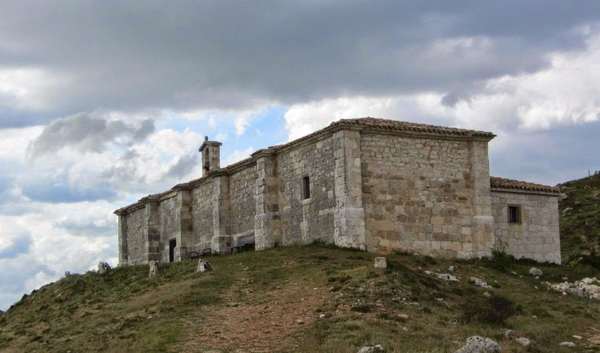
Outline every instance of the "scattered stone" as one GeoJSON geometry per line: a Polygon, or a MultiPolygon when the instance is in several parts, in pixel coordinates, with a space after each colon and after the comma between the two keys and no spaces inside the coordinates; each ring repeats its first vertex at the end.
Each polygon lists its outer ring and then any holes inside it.
{"type": "Polygon", "coordinates": [[[501,349],[498,343],[489,338],[478,336],[474,336],[467,338],[466,343],[463,347],[456,351],[455,353],[500,353],[501,349]]]}
{"type": "Polygon", "coordinates": [[[149,278],[153,278],[157,275],[159,271],[158,266],[158,261],[150,261],[148,262],[149,268],[149,278]]]}
{"type": "Polygon", "coordinates": [[[514,332],[513,330],[507,329],[504,333],[504,337],[508,339],[512,338],[514,336],[514,332]]]}
{"type": "Polygon", "coordinates": [[[530,275],[538,277],[543,275],[543,271],[541,269],[534,267],[532,267],[529,269],[529,273],[530,275]]]}
{"type": "Polygon", "coordinates": [[[458,278],[456,276],[446,273],[440,273],[435,276],[439,279],[450,282],[458,282],[458,278]]]}
{"type": "Polygon", "coordinates": [[[303,324],[304,324],[304,320],[302,319],[298,319],[297,318],[296,323],[300,325],[303,324]]]}
{"type": "Polygon", "coordinates": [[[212,271],[212,267],[209,262],[204,260],[200,258],[198,261],[196,272],[201,272],[199,273],[212,271]]]}
{"type": "Polygon", "coordinates": [[[554,284],[546,283],[552,290],[558,291],[564,294],[564,295],[569,294],[577,296],[591,299],[600,300],[600,280],[594,277],[595,278],[583,278],[582,280],[573,282],[565,282],[554,284]]]}
{"type": "Polygon", "coordinates": [[[379,345],[374,345],[364,346],[359,349],[357,353],[385,353],[383,346],[379,345]]]}
{"type": "Polygon", "coordinates": [[[519,337],[514,340],[521,345],[521,346],[526,347],[530,346],[531,342],[528,338],[524,337],[519,337]]]}
{"type": "Polygon", "coordinates": [[[576,335],[571,336],[575,339],[580,340],[584,339],[583,338],[582,336],[576,335]]]}
{"type": "Polygon", "coordinates": [[[106,262],[100,262],[98,263],[97,272],[98,274],[102,275],[110,271],[111,270],[111,266],[106,262]]]}
{"type": "Polygon", "coordinates": [[[448,271],[448,272],[452,272],[451,273],[455,272],[455,266],[449,266],[448,271]]]}
{"type": "Polygon", "coordinates": [[[559,346],[563,347],[567,347],[572,348],[576,347],[576,344],[573,342],[568,341],[564,341],[559,344],[559,346]]]}
{"type": "Polygon", "coordinates": [[[409,319],[410,318],[409,315],[401,313],[396,316],[400,319],[400,320],[405,321],[409,319]]]}
{"type": "Polygon", "coordinates": [[[383,270],[387,268],[387,261],[386,257],[375,257],[374,262],[374,268],[376,269],[383,270]]]}
{"type": "Polygon", "coordinates": [[[491,289],[492,287],[485,281],[479,278],[475,277],[470,277],[469,282],[474,285],[482,288],[491,289]]]}
{"type": "Polygon", "coordinates": [[[490,293],[487,291],[483,293],[483,296],[488,297],[486,298],[490,298],[491,297],[491,293],[490,293]]]}

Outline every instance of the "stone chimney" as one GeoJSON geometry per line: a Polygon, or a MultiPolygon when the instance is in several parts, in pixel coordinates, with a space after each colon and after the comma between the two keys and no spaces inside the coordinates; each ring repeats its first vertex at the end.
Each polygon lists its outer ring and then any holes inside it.
{"type": "Polygon", "coordinates": [[[203,176],[208,175],[210,171],[216,170],[220,168],[220,147],[222,144],[221,142],[213,141],[209,141],[207,136],[205,136],[205,140],[199,150],[202,154],[202,162],[203,176]]]}

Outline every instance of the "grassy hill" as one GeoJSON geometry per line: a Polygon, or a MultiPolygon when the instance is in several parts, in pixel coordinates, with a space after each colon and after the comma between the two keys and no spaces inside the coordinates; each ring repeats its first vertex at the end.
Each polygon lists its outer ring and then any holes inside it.
{"type": "Polygon", "coordinates": [[[572,181],[560,185],[562,191],[567,197],[560,201],[561,243],[564,262],[581,261],[595,263],[600,269],[600,173],[590,177],[572,181]]]}
{"type": "Polygon", "coordinates": [[[538,265],[545,273],[539,280],[527,274],[531,263],[514,261],[505,256],[492,260],[452,261],[398,254],[390,256],[388,269],[384,272],[373,271],[373,255],[362,252],[315,246],[276,249],[209,258],[215,271],[207,273],[195,273],[195,263],[190,261],[162,267],[158,278],[148,279],[146,266],[119,268],[102,275],[92,272],[82,275],[70,275],[25,297],[0,318],[0,352],[356,352],[363,344],[381,344],[390,352],[453,352],[462,345],[466,337],[477,334],[498,340],[505,352],[598,352],[600,348],[600,303],[548,291],[541,281],[557,282],[566,277],[570,280],[598,274],[598,270],[584,264],[569,266],[538,265]],[[533,341],[528,349],[503,335],[507,327],[533,341]],[[424,271],[447,272],[451,265],[459,282],[446,282],[424,271]],[[488,282],[493,288],[483,289],[468,282],[472,275],[488,282]],[[559,342],[576,341],[577,348],[559,347],[559,342]],[[581,340],[574,340],[573,335],[583,336],[581,340]]]}

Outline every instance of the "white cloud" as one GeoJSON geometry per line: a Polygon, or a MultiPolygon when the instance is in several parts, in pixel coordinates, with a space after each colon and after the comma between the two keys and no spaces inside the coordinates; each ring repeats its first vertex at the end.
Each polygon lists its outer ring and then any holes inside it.
{"type": "Polygon", "coordinates": [[[54,75],[52,75],[46,71],[36,68],[16,68],[4,69],[0,68],[0,107],[4,106],[33,111],[39,111],[48,107],[51,101],[48,96],[48,92],[59,90],[60,81],[64,81],[64,78],[60,80],[54,75]]]}
{"type": "Polygon", "coordinates": [[[444,92],[428,92],[401,96],[369,97],[343,97],[292,105],[285,115],[286,125],[291,140],[323,127],[332,121],[342,118],[353,118],[367,116],[385,117],[414,121],[444,123],[455,126],[507,132],[523,129],[527,130],[548,129],[556,126],[589,122],[599,120],[600,114],[600,35],[587,38],[587,45],[583,50],[567,53],[555,53],[550,57],[551,67],[535,73],[513,76],[507,76],[487,81],[479,92],[457,100],[452,106],[443,104],[444,92]]]}

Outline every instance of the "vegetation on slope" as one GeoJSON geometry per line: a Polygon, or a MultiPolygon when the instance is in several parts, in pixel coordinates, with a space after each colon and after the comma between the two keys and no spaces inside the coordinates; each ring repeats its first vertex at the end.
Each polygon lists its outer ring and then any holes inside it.
{"type": "Polygon", "coordinates": [[[505,352],[597,352],[600,346],[600,304],[546,290],[541,281],[559,281],[566,277],[570,280],[597,274],[597,270],[584,264],[568,267],[541,265],[544,275],[539,280],[527,274],[531,263],[515,261],[507,257],[478,261],[452,261],[398,254],[388,257],[389,267],[384,273],[373,270],[373,255],[362,252],[315,246],[276,249],[209,258],[215,271],[207,273],[195,273],[195,263],[190,261],[165,266],[157,278],[147,279],[147,266],[135,266],[115,269],[104,275],[90,272],[84,275],[70,275],[27,296],[0,318],[0,352],[205,352],[211,349],[226,352],[355,352],[363,344],[381,344],[390,352],[454,352],[468,336],[476,334],[487,336],[499,341],[505,352]],[[502,334],[508,328],[531,339],[533,344],[526,349],[502,334]],[[424,272],[445,272],[452,265],[459,282],[446,282],[424,272]],[[472,275],[482,278],[492,285],[491,289],[475,287],[467,281],[472,275]],[[575,348],[559,347],[559,341],[573,340],[572,335],[582,336],[575,348]]]}
{"type": "Polygon", "coordinates": [[[560,185],[562,191],[566,197],[560,201],[560,212],[561,244],[564,262],[577,262],[582,261],[593,264],[600,268],[600,174],[598,174],[585,178],[568,182],[560,185]]]}

